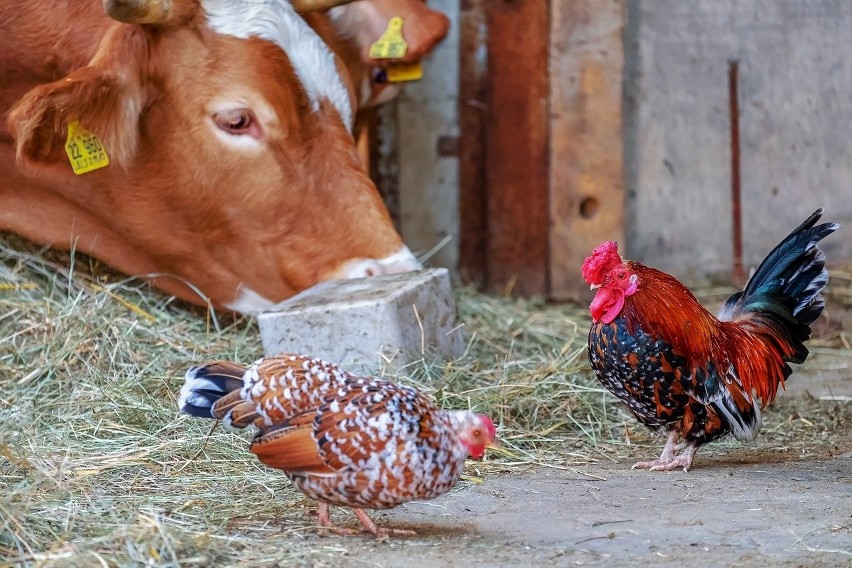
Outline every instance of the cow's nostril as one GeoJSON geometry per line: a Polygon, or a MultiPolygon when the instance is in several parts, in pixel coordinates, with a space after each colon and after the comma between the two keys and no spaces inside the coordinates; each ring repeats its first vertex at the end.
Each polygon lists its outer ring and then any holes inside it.
{"type": "Polygon", "coordinates": [[[384,267],[377,261],[370,259],[358,261],[351,266],[351,269],[347,271],[346,277],[351,278],[361,278],[381,275],[385,273],[384,267]]]}

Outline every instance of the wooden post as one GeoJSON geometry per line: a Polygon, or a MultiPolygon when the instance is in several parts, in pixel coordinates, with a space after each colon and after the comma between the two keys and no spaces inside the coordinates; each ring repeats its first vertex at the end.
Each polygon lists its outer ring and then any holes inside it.
{"type": "Polygon", "coordinates": [[[544,0],[486,0],[485,5],[488,32],[487,121],[485,125],[485,164],[487,236],[486,252],[488,279],[486,289],[492,292],[526,295],[547,294],[548,288],[548,78],[549,2],[544,0]]]}
{"type": "Polygon", "coordinates": [[[488,0],[463,0],[461,4],[460,24],[459,119],[459,209],[460,234],[459,251],[459,274],[463,281],[482,285],[487,279],[486,245],[487,241],[486,199],[484,144],[486,115],[487,32],[484,5],[488,0]]]}
{"type": "Polygon", "coordinates": [[[467,0],[462,3],[460,125],[461,276],[467,280],[481,283],[488,292],[547,296],[562,299],[588,300],[588,291],[579,271],[584,259],[602,240],[624,240],[624,191],[622,117],[623,29],[626,19],[625,0],[467,0]]]}
{"type": "Polygon", "coordinates": [[[626,8],[623,0],[552,0],[550,66],[550,221],[550,252],[551,296],[558,299],[589,300],[588,286],[581,278],[580,270],[583,261],[597,245],[606,240],[624,241],[624,195],[622,93],[623,51],[622,32],[626,19],[626,8]]]}

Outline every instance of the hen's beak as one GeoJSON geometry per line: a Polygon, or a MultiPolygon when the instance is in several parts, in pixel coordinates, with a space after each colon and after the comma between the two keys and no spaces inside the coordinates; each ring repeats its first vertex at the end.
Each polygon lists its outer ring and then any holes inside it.
{"type": "Polygon", "coordinates": [[[496,439],[491,441],[486,444],[486,448],[490,448],[501,449],[502,445],[499,440],[496,439]]]}
{"type": "Polygon", "coordinates": [[[600,288],[601,286],[601,284],[590,284],[590,290],[594,290],[600,288]]]}

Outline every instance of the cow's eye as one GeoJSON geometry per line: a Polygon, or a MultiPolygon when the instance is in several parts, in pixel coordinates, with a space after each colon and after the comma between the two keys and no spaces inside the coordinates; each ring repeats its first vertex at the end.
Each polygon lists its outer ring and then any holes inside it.
{"type": "Polygon", "coordinates": [[[215,113],[213,117],[215,124],[221,129],[231,134],[250,134],[255,121],[251,112],[247,109],[234,109],[215,113]]]}

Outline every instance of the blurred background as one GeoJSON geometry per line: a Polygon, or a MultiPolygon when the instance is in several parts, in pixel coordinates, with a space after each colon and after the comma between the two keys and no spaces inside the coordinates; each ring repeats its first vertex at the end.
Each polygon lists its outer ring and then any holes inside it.
{"type": "MultiPolygon", "coordinates": [[[[592,248],[604,240],[618,239],[626,256],[669,271],[681,278],[720,278],[737,284],[781,238],[818,207],[826,207],[826,219],[852,225],[852,3],[844,0],[428,0],[452,19],[451,33],[425,64],[425,77],[372,116],[371,169],[408,244],[419,252],[434,251],[428,264],[448,267],[488,292],[587,300],[587,286],[580,280],[579,267],[592,248]]],[[[852,238],[843,231],[824,243],[831,265],[852,261],[852,238]]]]}

